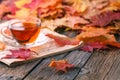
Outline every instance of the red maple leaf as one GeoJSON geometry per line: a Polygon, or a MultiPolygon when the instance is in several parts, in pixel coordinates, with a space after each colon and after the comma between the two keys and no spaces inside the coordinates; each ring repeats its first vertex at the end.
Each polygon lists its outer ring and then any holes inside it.
{"type": "Polygon", "coordinates": [[[55,1],[51,0],[32,0],[31,3],[25,4],[24,7],[31,9],[31,10],[41,8],[52,8],[50,7],[54,8],[55,7],[51,7],[56,5],[60,2],[62,1],[60,0],[53,0],[55,1]]]}
{"type": "Polygon", "coordinates": [[[17,10],[18,10],[20,9],[16,7],[15,2],[17,0],[7,0],[6,4],[4,5],[8,6],[11,13],[11,14],[15,14],[17,10]]]}
{"type": "Polygon", "coordinates": [[[9,51],[13,54],[9,54],[2,58],[5,59],[27,59],[31,56],[30,51],[31,53],[30,49],[25,49],[21,48],[17,50],[11,50],[9,51]]]}
{"type": "Polygon", "coordinates": [[[112,12],[114,11],[105,11],[107,12],[103,12],[100,14],[96,15],[92,17],[91,17],[90,21],[93,23],[89,24],[93,26],[98,26],[103,27],[109,24],[113,21],[116,20],[120,20],[120,11],[112,12]]]}
{"type": "Polygon", "coordinates": [[[46,36],[48,36],[50,38],[54,39],[56,42],[57,43],[61,46],[70,45],[78,45],[80,41],[80,40],[67,37],[62,37],[51,34],[46,34],[46,36]]]}
{"type": "Polygon", "coordinates": [[[84,44],[81,48],[82,50],[90,52],[89,51],[91,52],[95,49],[104,49],[108,48],[108,45],[113,46],[119,48],[120,48],[120,43],[116,41],[115,37],[114,36],[114,35],[107,34],[105,35],[99,36],[87,38],[83,38],[82,41],[83,39],[84,44]]]}
{"type": "Polygon", "coordinates": [[[50,63],[49,66],[50,67],[54,68],[58,71],[59,71],[68,72],[66,71],[70,68],[73,68],[75,66],[71,64],[69,64],[67,60],[59,60],[57,61],[53,59],[50,63]]]}
{"type": "Polygon", "coordinates": [[[0,19],[3,18],[5,13],[9,12],[9,8],[3,4],[0,4],[0,11],[1,9],[0,14],[0,19]]]}
{"type": "Polygon", "coordinates": [[[79,48],[81,49],[88,52],[90,51],[91,52],[95,49],[106,49],[108,47],[100,42],[94,42],[92,43],[86,43],[83,47],[79,48]]]}
{"type": "Polygon", "coordinates": [[[42,1],[43,0],[32,0],[31,3],[25,4],[24,7],[32,9],[37,9],[42,1]]]}

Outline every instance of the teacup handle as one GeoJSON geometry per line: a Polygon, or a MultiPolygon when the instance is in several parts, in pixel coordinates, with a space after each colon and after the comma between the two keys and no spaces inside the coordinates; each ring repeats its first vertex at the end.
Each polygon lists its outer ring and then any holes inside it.
{"type": "Polygon", "coordinates": [[[10,32],[10,35],[5,33],[5,30],[9,30],[10,31],[8,27],[3,27],[1,28],[1,34],[2,34],[2,36],[4,36],[6,38],[11,40],[15,39],[12,36],[11,32],[10,32]],[[11,35],[11,36],[10,36],[11,35]]]}

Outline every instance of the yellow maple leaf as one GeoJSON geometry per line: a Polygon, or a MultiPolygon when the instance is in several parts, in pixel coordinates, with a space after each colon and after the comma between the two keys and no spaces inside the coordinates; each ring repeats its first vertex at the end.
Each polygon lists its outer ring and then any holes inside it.
{"type": "Polygon", "coordinates": [[[120,8],[120,1],[116,1],[118,2],[111,2],[111,4],[109,5],[120,8]]]}
{"type": "Polygon", "coordinates": [[[36,11],[30,11],[30,9],[24,8],[19,9],[21,10],[16,11],[15,15],[8,15],[9,19],[10,18],[23,19],[25,19],[31,16],[36,17],[36,11]]]}
{"type": "Polygon", "coordinates": [[[115,10],[119,10],[120,8],[120,1],[118,0],[119,1],[111,2],[109,3],[111,4],[102,11],[108,11],[109,10],[110,11],[115,10]]]}
{"type": "Polygon", "coordinates": [[[86,11],[88,7],[85,2],[86,1],[78,0],[74,0],[73,8],[79,12],[82,13],[86,11]]]}
{"type": "Polygon", "coordinates": [[[31,0],[17,0],[15,3],[16,7],[20,8],[24,7],[22,6],[24,5],[31,2],[31,0]]]}

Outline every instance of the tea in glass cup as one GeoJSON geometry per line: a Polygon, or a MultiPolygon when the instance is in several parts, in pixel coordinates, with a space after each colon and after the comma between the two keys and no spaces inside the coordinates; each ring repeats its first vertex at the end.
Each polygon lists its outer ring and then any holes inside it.
{"type": "MultiPolygon", "coordinates": [[[[24,20],[20,20],[12,22],[9,23],[8,29],[10,30],[12,37],[12,39],[15,39],[16,41],[17,42],[21,45],[25,45],[30,43],[34,43],[38,36],[40,32],[40,26],[41,22],[40,19],[35,19],[33,20],[26,20],[28,21],[24,20]]],[[[5,37],[10,39],[10,37],[6,36],[3,30],[2,33],[5,37]]]]}

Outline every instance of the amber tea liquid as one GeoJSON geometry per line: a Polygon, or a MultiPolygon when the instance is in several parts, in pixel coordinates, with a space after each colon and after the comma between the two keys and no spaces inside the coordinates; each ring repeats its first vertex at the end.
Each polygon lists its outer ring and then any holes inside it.
{"type": "Polygon", "coordinates": [[[40,28],[33,24],[34,25],[29,25],[29,23],[27,23],[27,26],[26,26],[21,23],[16,23],[11,25],[13,26],[10,28],[10,29],[14,38],[15,38],[18,43],[22,44],[34,42],[38,35],[39,35],[40,29],[40,28]]]}

